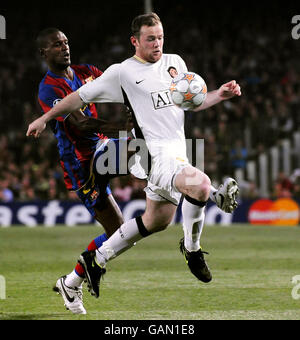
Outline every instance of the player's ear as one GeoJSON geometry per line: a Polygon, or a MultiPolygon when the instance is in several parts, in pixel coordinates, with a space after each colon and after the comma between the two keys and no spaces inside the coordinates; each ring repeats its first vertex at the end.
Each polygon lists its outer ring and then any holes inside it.
{"type": "Polygon", "coordinates": [[[44,48],[40,48],[39,51],[40,56],[43,58],[45,58],[46,54],[46,52],[44,48]]]}
{"type": "Polygon", "coordinates": [[[137,47],[138,45],[138,38],[136,36],[132,36],[131,35],[130,40],[133,46],[137,47]]]}

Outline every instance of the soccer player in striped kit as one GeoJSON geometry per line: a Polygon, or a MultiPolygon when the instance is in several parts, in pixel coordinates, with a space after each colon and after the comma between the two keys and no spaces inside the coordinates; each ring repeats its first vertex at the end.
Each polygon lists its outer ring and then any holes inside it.
{"type": "MultiPolygon", "coordinates": [[[[120,130],[125,130],[125,127],[120,127],[103,120],[99,119],[95,104],[91,103],[72,113],[59,116],[49,124],[56,138],[60,161],[64,174],[65,185],[68,190],[75,191],[92,216],[104,227],[106,233],[99,236],[88,245],[87,250],[96,250],[123,222],[122,214],[112,195],[108,184],[110,177],[106,175],[100,176],[90,170],[92,161],[96,151],[101,152],[97,148],[101,142],[107,140],[105,134],[112,136],[118,135],[120,130]]],[[[37,39],[38,48],[41,56],[48,66],[48,71],[40,83],[38,95],[38,100],[44,114],[48,111],[66,96],[79,88],[83,85],[101,76],[102,72],[95,66],[86,64],[78,65],[71,65],[69,41],[64,33],[56,28],[47,28],[40,32],[37,39]]],[[[66,307],[74,313],[86,313],[82,301],[82,293],[81,286],[84,279],[84,269],[81,264],[77,263],[76,267],[70,274],[59,279],[57,283],[57,287],[65,302],[66,307]]]]}

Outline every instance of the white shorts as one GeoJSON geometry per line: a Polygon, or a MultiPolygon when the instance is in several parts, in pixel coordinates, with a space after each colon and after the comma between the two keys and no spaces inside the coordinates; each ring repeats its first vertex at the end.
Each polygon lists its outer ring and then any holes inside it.
{"type": "Polygon", "coordinates": [[[179,204],[182,194],[183,193],[179,192],[175,186],[174,181],[177,174],[190,165],[187,158],[182,158],[176,157],[175,159],[166,157],[162,158],[161,157],[156,160],[152,160],[151,170],[148,177],[148,183],[146,188],[144,189],[148,198],[155,201],[169,201],[177,206],[179,204]]]}

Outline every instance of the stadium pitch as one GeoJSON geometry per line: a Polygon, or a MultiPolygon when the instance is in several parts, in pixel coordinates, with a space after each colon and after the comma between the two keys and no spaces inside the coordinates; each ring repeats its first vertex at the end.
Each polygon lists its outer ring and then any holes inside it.
{"type": "Polygon", "coordinates": [[[205,227],[202,237],[202,248],[210,253],[206,258],[213,275],[213,281],[208,284],[201,283],[191,275],[179,250],[178,243],[183,234],[180,225],[173,225],[165,231],[143,240],[130,250],[111,262],[101,284],[100,299],[94,299],[84,287],[84,304],[88,315],[74,315],[64,308],[62,298],[51,290],[58,277],[71,271],[79,255],[91,239],[102,232],[101,228],[94,226],[69,227],[59,226],[52,228],[39,227],[35,228],[16,227],[0,228],[0,276],[5,279],[5,298],[0,299],[0,320],[14,319],[63,320],[95,319],[100,320],[158,320],[257,319],[296,320],[300,319],[300,290],[292,281],[295,276],[300,274],[300,227],[276,227],[237,225],[227,227],[213,226],[205,227]]]}

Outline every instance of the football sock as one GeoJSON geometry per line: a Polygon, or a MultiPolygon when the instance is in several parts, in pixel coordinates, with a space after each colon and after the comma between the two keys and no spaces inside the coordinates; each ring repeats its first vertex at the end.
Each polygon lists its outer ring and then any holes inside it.
{"type": "Polygon", "coordinates": [[[136,242],[147,236],[151,234],[146,228],[143,223],[141,216],[130,220],[121,225],[119,229],[106,241],[102,245],[101,247],[96,250],[96,262],[103,268],[109,260],[114,258],[133,246],[136,242]]]}
{"type": "MultiPolygon", "coordinates": [[[[77,263],[74,270],[69,274],[67,276],[65,280],[65,284],[69,287],[71,288],[75,287],[79,287],[82,283],[84,279],[84,270],[81,264],[77,263]]],[[[108,239],[106,234],[105,233],[95,238],[88,246],[86,250],[90,251],[95,250],[100,247],[101,247],[102,243],[108,239]]]]}
{"type": "Polygon", "coordinates": [[[107,235],[105,233],[95,238],[88,246],[86,250],[90,251],[95,250],[100,247],[103,243],[104,242],[108,239],[107,235]]]}
{"type": "Polygon", "coordinates": [[[205,215],[205,208],[206,202],[201,202],[189,197],[190,196],[185,196],[182,203],[183,228],[184,234],[184,244],[185,248],[189,251],[197,251],[201,248],[200,243],[200,239],[202,231],[204,225],[205,215]]]}
{"type": "Polygon", "coordinates": [[[66,286],[70,287],[71,288],[79,287],[81,286],[84,279],[83,277],[79,276],[75,270],[75,268],[71,273],[66,276],[65,282],[66,286]]]}
{"type": "Polygon", "coordinates": [[[211,185],[211,188],[209,196],[211,200],[215,203],[216,203],[215,194],[217,191],[218,190],[211,185]]]}

